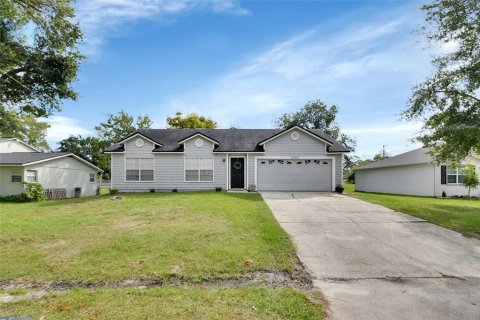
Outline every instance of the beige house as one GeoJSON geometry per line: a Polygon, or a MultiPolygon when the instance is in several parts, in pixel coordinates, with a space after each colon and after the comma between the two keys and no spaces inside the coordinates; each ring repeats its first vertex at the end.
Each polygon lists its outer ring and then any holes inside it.
{"type": "MultiPolygon", "coordinates": [[[[448,196],[463,196],[468,194],[468,189],[461,185],[464,177],[463,172],[464,167],[468,164],[475,166],[477,173],[480,173],[480,156],[474,155],[468,157],[462,161],[460,167],[455,167],[444,164],[438,165],[434,163],[431,157],[428,153],[431,150],[427,148],[421,148],[362,166],[355,169],[355,186],[357,191],[425,196],[430,196],[441,197],[443,192],[448,196]]],[[[471,195],[480,196],[480,188],[472,190],[471,195]]]]}
{"type": "Polygon", "coordinates": [[[23,142],[14,138],[0,138],[0,196],[14,195],[22,193],[24,189],[22,182],[30,182],[37,181],[45,188],[47,196],[54,197],[75,197],[75,188],[80,188],[80,196],[91,196],[96,195],[98,186],[97,179],[97,174],[102,170],[72,153],[61,153],[57,152],[49,153],[43,153],[23,142]]]}

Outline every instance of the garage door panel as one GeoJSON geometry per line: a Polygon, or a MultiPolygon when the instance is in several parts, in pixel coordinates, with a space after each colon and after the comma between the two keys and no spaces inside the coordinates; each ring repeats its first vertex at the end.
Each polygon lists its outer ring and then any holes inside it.
{"type": "Polygon", "coordinates": [[[332,160],[316,160],[312,159],[292,160],[262,159],[257,161],[257,189],[261,191],[273,190],[284,191],[332,191],[332,160]]]}

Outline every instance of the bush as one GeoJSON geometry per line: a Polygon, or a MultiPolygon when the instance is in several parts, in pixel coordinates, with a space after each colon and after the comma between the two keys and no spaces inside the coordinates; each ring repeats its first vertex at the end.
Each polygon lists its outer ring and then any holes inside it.
{"type": "Polygon", "coordinates": [[[176,189],[172,189],[173,194],[174,193],[178,192],[178,190],[176,189]]]}
{"type": "Polygon", "coordinates": [[[347,178],[347,182],[352,184],[355,183],[355,172],[350,172],[352,173],[348,174],[347,178]]]}
{"type": "Polygon", "coordinates": [[[43,187],[40,183],[36,182],[24,182],[25,195],[29,202],[30,201],[42,201],[46,199],[45,195],[45,191],[43,187]]]}
{"type": "Polygon", "coordinates": [[[14,202],[16,203],[29,202],[28,198],[27,198],[25,193],[20,193],[22,194],[14,195],[4,196],[0,197],[0,202],[14,202]]]}
{"type": "Polygon", "coordinates": [[[335,192],[342,194],[344,190],[344,187],[340,185],[337,185],[335,189],[335,192]]]}
{"type": "Polygon", "coordinates": [[[149,192],[151,193],[155,193],[155,189],[150,189],[149,192]]]}
{"type": "Polygon", "coordinates": [[[215,190],[216,192],[220,192],[224,189],[221,187],[216,187],[215,190]]]}
{"type": "Polygon", "coordinates": [[[0,202],[17,202],[15,203],[29,202],[42,201],[46,199],[45,194],[44,188],[40,183],[34,182],[23,182],[25,192],[17,195],[12,195],[0,197],[0,202]]]}
{"type": "Polygon", "coordinates": [[[118,189],[110,189],[109,191],[110,195],[114,195],[118,193],[118,189]]]}

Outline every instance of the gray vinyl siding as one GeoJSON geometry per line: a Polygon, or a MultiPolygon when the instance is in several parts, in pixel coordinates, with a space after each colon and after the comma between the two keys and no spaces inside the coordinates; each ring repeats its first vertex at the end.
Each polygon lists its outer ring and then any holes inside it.
{"type": "Polygon", "coordinates": [[[247,183],[247,187],[249,187],[251,185],[255,185],[255,162],[256,156],[262,155],[264,154],[249,154],[247,155],[248,159],[247,177],[248,177],[247,183]]]}
{"type": "Polygon", "coordinates": [[[155,148],[154,144],[145,139],[141,138],[144,142],[144,145],[140,148],[135,145],[135,141],[136,141],[138,137],[133,137],[133,138],[125,142],[124,146],[126,154],[127,153],[144,154],[146,153],[151,154],[153,149],[155,148]]]}
{"type": "MultiPolygon", "coordinates": [[[[297,130],[300,136],[296,141],[291,139],[291,132],[287,132],[287,133],[278,137],[277,138],[266,143],[264,147],[265,153],[260,156],[273,156],[271,157],[280,156],[305,157],[312,156],[319,157],[323,156],[335,158],[335,185],[343,185],[342,172],[342,155],[340,154],[330,155],[325,153],[326,147],[325,143],[307,134],[297,130]]],[[[250,173],[249,179],[251,177],[254,179],[248,181],[254,181],[255,173],[254,171],[250,173]]],[[[255,162],[253,159],[252,166],[255,162]]]]}
{"type": "Polygon", "coordinates": [[[340,154],[336,154],[335,156],[334,154],[335,160],[335,186],[338,185],[343,185],[343,166],[342,155],[340,154]]]}
{"type": "Polygon", "coordinates": [[[197,138],[195,137],[191,139],[186,141],[185,140],[184,148],[185,156],[188,157],[211,157],[213,153],[214,145],[213,143],[205,139],[199,137],[197,138]],[[202,147],[197,147],[194,142],[198,139],[200,139],[204,141],[204,143],[202,147]]]}
{"type": "MultiPolygon", "coordinates": [[[[216,187],[228,188],[228,168],[229,160],[226,153],[218,154],[213,154],[214,144],[204,138],[204,145],[199,148],[195,145],[196,137],[186,141],[184,145],[184,153],[152,153],[153,143],[146,141],[141,149],[134,144],[136,137],[125,143],[125,153],[117,154],[112,154],[112,188],[117,189],[122,192],[143,192],[153,189],[160,191],[169,191],[173,189],[184,190],[212,190],[216,187]],[[130,157],[141,157],[152,156],[155,160],[155,182],[125,182],[125,160],[126,154],[130,157]],[[209,157],[214,157],[214,182],[184,182],[184,158],[209,157]]],[[[321,157],[335,157],[335,176],[336,184],[342,184],[342,167],[341,154],[335,155],[325,154],[325,143],[300,131],[300,138],[295,141],[290,138],[290,132],[265,144],[265,153],[246,154],[238,153],[230,153],[229,156],[246,156],[246,168],[247,180],[246,187],[255,184],[255,165],[257,156],[293,156],[306,157],[310,156],[321,157]]]]}
{"type": "Polygon", "coordinates": [[[112,154],[112,187],[122,192],[144,192],[153,189],[159,191],[171,191],[172,189],[185,190],[212,190],[218,187],[226,188],[227,182],[227,161],[223,161],[227,156],[220,154],[213,154],[213,143],[204,139],[204,145],[199,148],[194,145],[195,138],[185,142],[185,153],[172,154],[152,153],[150,148],[150,154],[155,160],[155,175],[154,182],[125,182],[125,157],[148,156],[144,153],[112,154]],[[195,158],[197,157],[213,157],[214,161],[214,182],[185,182],[184,169],[184,158],[195,158]]]}
{"type": "Polygon", "coordinates": [[[298,140],[291,140],[291,133],[293,132],[288,132],[266,143],[264,147],[265,152],[264,156],[311,156],[325,156],[325,143],[307,134],[300,131],[296,131],[300,136],[298,140]]]}

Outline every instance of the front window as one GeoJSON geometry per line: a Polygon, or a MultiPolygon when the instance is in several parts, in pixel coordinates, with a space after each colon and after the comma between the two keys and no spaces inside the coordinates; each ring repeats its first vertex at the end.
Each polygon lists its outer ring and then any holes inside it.
{"type": "Polygon", "coordinates": [[[95,181],[95,174],[94,173],[90,173],[89,178],[89,182],[94,183],[95,181]]]}
{"type": "Polygon", "coordinates": [[[190,182],[213,182],[213,158],[185,158],[185,181],[190,182]]]}
{"type": "Polygon", "coordinates": [[[27,170],[26,175],[26,181],[29,182],[36,182],[37,180],[37,171],[35,170],[27,170]]]}
{"type": "Polygon", "coordinates": [[[154,181],[154,158],[126,158],[126,181],[154,181]]]}
{"type": "Polygon", "coordinates": [[[18,182],[22,182],[22,171],[20,170],[12,170],[11,175],[11,182],[14,183],[18,182]]]}
{"type": "Polygon", "coordinates": [[[447,174],[447,182],[450,184],[459,184],[463,183],[465,175],[465,166],[461,166],[459,167],[448,167],[447,174]]]}

